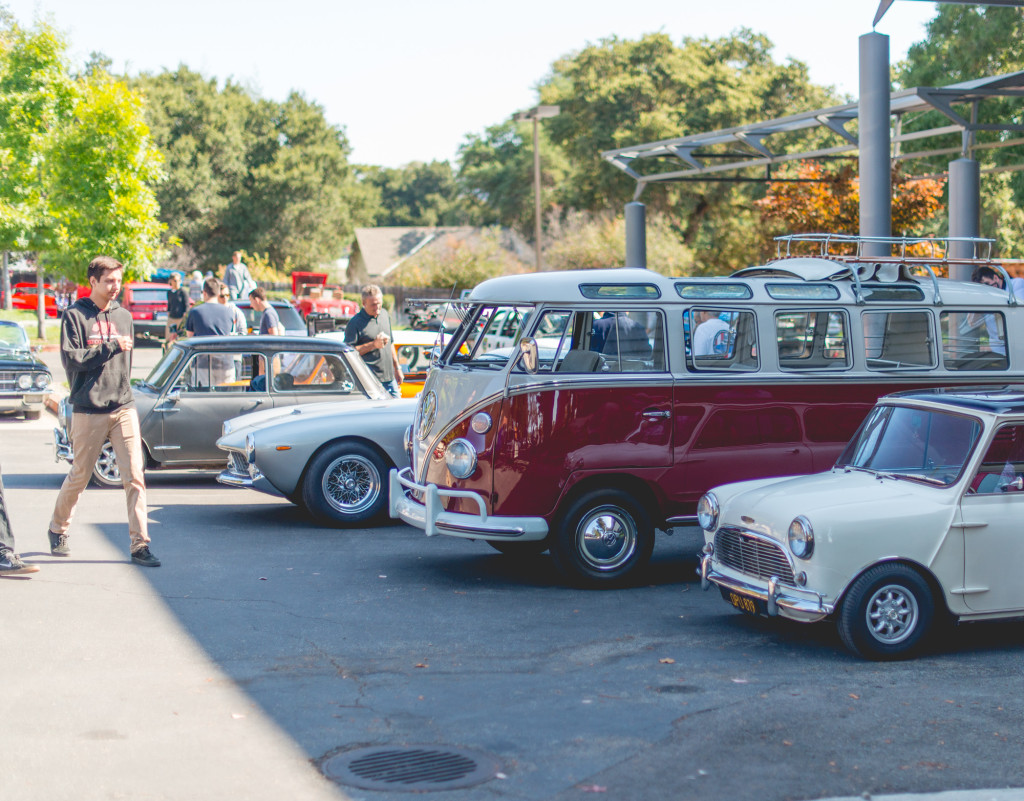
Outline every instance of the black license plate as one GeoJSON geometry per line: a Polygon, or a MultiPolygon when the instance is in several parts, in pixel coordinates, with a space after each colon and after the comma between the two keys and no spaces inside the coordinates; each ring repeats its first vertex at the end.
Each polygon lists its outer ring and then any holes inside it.
{"type": "Polygon", "coordinates": [[[741,611],[748,614],[755,615],[767,615],[767,607],[764,601],[725,588],[721,588],[721,592],[724,599],[730,604],[741,611]]]}

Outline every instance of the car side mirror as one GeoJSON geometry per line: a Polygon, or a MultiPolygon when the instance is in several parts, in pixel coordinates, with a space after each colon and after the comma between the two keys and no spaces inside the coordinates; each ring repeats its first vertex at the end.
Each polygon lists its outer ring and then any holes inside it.
{"type": "Polygon", "coordinates": [[[533,337],[524,337],[520,342],[520,360],[525,371],[530,374],[536,374],[538,368],[539,356],[539,352],[537,342],[533,337]]]}
{"type": "Polygon", "coordinates": [[[1000,491],[1007,492],[1013,490],[1020,491],[1024,491],[1024,477],[1019,476],[1015,479],[1000,485],[1000,491]]]}
{"type": "Polygon", "coordinates": [[[176,402],[180,400],[182,389],[181,385],[176,385],[169,389],[166,395],[166,399],[171,402],[176,402]]]}

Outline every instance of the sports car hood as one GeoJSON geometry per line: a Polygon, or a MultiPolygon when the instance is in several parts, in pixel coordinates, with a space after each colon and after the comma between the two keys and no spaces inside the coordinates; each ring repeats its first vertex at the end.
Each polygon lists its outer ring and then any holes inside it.
{"type": "Polygon", "coordinates": [[[818,532],[845,530],[896,530],[902,527],[927,528],[929,518],[947,523],[955,510],[959,492],[957,486],[941,487],[904,479],[882,478],[865,472],[836,469],[830,472],[789,478],[761,480],[724,485],[713,490],[721,506],[720,524],[739,526],[785,541],[790,523],[798,514],[807,517],[818,532]]]}
{"type": "Polygon", "coordinates": [[[342,412],[348,414],[371,410],[380,415],[398,415],[407,417],[411,423],[417,399],[409,399],[391,400],[335,401],[282,407],[258,411],[229,420],[225,424],[225,437],[230,436],[232,442],[239,438],[244,441],[245,434],[273,425],[284,419],[296,418],[305,421],[333,417],[342,412]]]}

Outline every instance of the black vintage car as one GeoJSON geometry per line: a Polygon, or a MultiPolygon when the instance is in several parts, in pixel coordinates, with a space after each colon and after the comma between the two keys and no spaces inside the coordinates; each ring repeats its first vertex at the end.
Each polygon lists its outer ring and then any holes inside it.
{"type": "MultiPolygon", "coordinates": [[[[224,469],[226,455],[215,445],[226,420],[255,411],[326,401],[355,401],[390,397],[353,347],[340,342],[320,338],[273,336],[221,336],[178,339],[143,381],[133,381],[133,393],[139,416],[147,469],[224,469]]],[[[56,459],[72,461],[73,445],[70,438],[71,409],[66,399],[59,405],[58,426],[54,431],[56,459]]],[[[102,486],[122,486],[113,447],[107,442],[94,466],[93,481],[102,486]]]]}
{"type": "Polygon", "coordinates": [[[0,410],[20,412],[28,419],[39,419],[52,381],[51,373],[45,364],[32,352],[27,334],[19,323],[0,320],[0,410]]]}

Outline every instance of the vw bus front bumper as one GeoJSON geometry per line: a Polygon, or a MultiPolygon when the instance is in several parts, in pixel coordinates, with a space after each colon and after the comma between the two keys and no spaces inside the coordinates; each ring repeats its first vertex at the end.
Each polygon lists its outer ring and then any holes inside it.
{"type": "Polygon", "coordinates": [[[433,484],[420,485],[413,480],[411,468],[401,470],[391,469],[389,479],[389,512],[391,516],[423,530],[427,536],[441,534],[469,539],[522,542],[543,540],[548,534],[547,521],[538,517],[488,516],[483,497],[471,491],[441,489],[433,484]],[[442,505],[442,498],[460,498],[472,500],[478,508],[478,514],[446,512],[442,505]],[[426,502],[421,502],[411,497],[410,493],[420,493],[426,502]]]}

